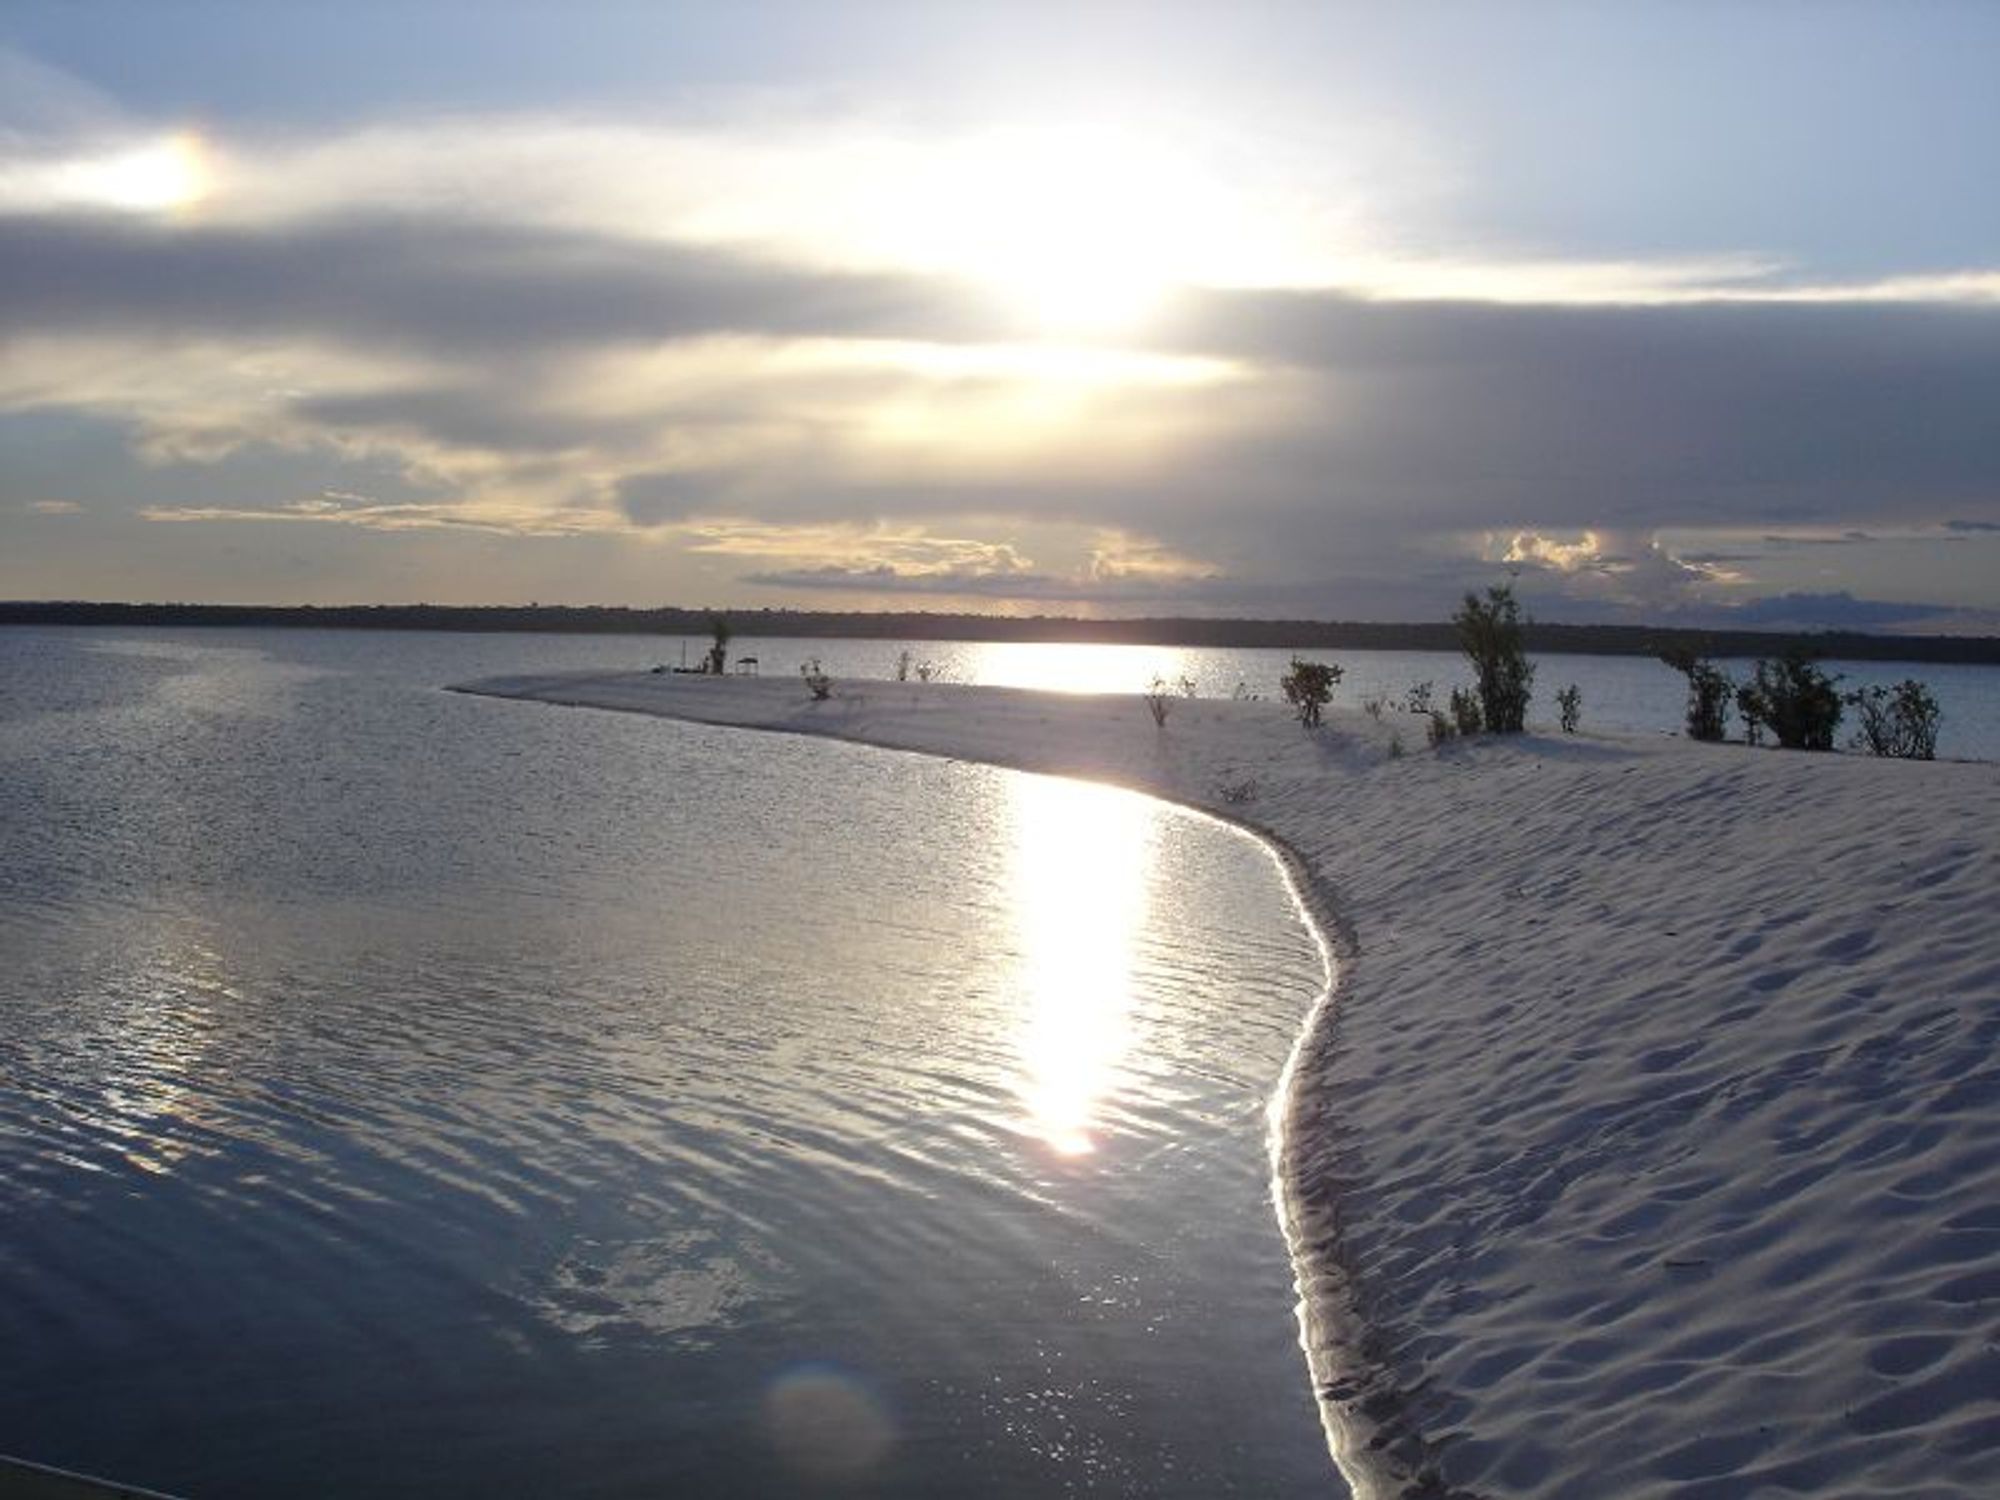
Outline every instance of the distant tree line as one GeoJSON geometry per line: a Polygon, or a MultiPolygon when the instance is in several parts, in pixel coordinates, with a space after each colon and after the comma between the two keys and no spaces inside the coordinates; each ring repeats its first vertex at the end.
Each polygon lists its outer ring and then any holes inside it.
{"type": "MultiPolygon", "coordinates": [[[[1456,625],[1177,617],[1099,620],[1054,616],[1015,617],[941,612],[857,612],[764,609],[727,612],[734,636],[1028,642],[1074,642],[1234,648],[1461,651],[1462,641],[1456,625]]],[[[710,636],[714,610],[681,607],[372,605],[288,606],[100,603],[71,601],[0,601],[0,625],[312,628],[491,632],[615,633],[710,636]]],[[[1713,658],[1774,658],[1796,643],[1820,659],[2000,664],[2000,637],[1874,636],[1855,632],[1791,633],[1686,630],[1662,627],[1557,624],[1523,621],[1524,648],[1545,653],[1658,657],[1681,650],[1713,658]]]]}

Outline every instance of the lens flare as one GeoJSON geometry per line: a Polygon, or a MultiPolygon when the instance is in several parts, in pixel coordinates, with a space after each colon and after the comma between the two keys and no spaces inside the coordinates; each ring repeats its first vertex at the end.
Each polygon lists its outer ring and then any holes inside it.
{"type": "Polygon", "coordinates": [[[839,1479],[857,1477],[875,1466],[894,1447],[896,1428],[882,1402],[856,1377],[832,1365],[810,1364],[790,1370],[774,1381],[764,1400],[764,1419],[775,1448],[789,1467],[816,1478],[839,1479]]]}

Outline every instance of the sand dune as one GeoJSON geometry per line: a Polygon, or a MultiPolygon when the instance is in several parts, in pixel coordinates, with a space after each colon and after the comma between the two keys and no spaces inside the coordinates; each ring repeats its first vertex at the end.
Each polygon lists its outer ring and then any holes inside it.
{"type": "Polygon", "coordinates": [[[483,691],[840,737],[1136,786],[1250,824],[1297,854],[1333,934],[1340,972],[1328,1022],[1303,1056],[1293,1171],[1315,1372],[1356,1490],[1551,1496],[1818,1494],[1960,1497],[2000,1494],[2000,766],[1875,761],[1664,741],[1530,736],[1426,749],[1420,720],[1338,713],[1309,736],[1272,703],[1182,702],[1157,730],[1137,697],[1088,698],[939,684],[853,683],[814,705],[797,683],[636,675],[490,681],[483,691]]]}

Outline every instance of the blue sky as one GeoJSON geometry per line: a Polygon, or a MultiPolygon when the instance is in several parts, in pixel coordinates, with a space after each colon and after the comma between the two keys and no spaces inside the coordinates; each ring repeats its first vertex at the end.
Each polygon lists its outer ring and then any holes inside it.
{"type": "Polygon", "coordinates": [[[1358,7],[14,5],[0,28],[0,596],[271,601],[595,602],[1436,619],[1464,589],[1511,574],[1539,617],[1993,632],[2000,624],[2000,193],[1993,192],[2000,10],[1984,4],[1358,7]]]}

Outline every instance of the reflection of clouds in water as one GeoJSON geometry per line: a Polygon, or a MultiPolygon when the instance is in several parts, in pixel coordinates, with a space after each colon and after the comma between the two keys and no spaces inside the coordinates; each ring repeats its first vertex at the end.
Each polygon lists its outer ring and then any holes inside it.
{"type": "Polygon", "coordinates": [[[813,1477],[834,1479],[856,1477],[878,1463],[894,1445],[897,1435],[894,1420],[882,1401],[859,1378],[830,1365],[808,1364],[787,1372],[774,1381],[764,1400],[765,1421],[776,1450],[789,1467],[813,1477]]]}
{"type": "Polygon", "coordinates": [[[220,1110],[198,1074],[208,1056],[216,1026],[215,1003],[240,1001],[240,993],[228,982],[223,958],[196,938],[167,932],[143,970],[111,989],[93,1050],[103,1050],[102,1111],[92,1123],[113,1142],[129,1164],[148,1173],[164,1174],[192,1153],[214,1154],[199,1138],[220,1127],[220,1110]]]}
{"type": "Polygon", "coordinates": [[[1032,1130],[1060,1154],[1075,1155],[1094,1150],[1098,1115],[1115,1085],[1133,1033],[1130,1019],[1133,952],[1146,912],[1155,813],[1143,799],[1116,790],[1044,777],[1018,776],[1008,780],[1014,823],[1012,898],[1020,956],[1018,981],[1026,1003],[1018,1040],[1025,1077],[1020,1081],[1032,1130]]]}
{"type": "Polygon", "coordinates": [[[694,1348],[711,1342],[705,1335],[738,1323],[775,1267],[746,1247],[697,1229],[611,1247],[594,1240],[580,1240],[550,1274],[549,1283],[534,1299],[542,1316],[553,1326],[577,1336],[638,1332],[675,1338],[694,1348]]]}

